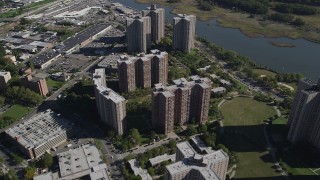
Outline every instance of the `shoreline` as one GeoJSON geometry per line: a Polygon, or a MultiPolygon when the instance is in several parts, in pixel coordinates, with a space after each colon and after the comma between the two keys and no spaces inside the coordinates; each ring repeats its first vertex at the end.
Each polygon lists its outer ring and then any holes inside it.
{"type": "MultiPolygon", "coordinates": [[[[320,44],[320,36],[316,38],[308,37],[304,36],[304,33],[310,34],[309,33],[298,30],[293,27],[278,23],[272,22],[267,24],[271,26],[282,26],[286,28],[282,32],[271,34],[260,32],[255,32],[261,29],[266,29],[263,27],[257,27],[243,26],[243,24],[238,24],[231,21],[226,20],[228,15],[234,15],[231,10],[221,8],[217,7],[210,11],[205,11],[201,10],[194,6],[190,14],[195,14],[200,21],[204,22],[212,20],[216,20],[217,24],[218,25],[224,28],[238,29],[242,34],[250,38],[256,38],[260,37],[269,38],[280,38],[282,37],[294,40],[303,39],[312,43],[320,44]],[[290,35],[286,34],[288,29],[292,29],[289,32],[293,29],[296,31],[290,35]],[[225,15],[223,14],[227,12],[220,12],[221,10],[226,11],[230,14],[225,15]],[[251,27],[252,31],[247,29],[251,27]],[[198,13],[202,13],[201,17],[198,13]]],[[[164,0],[159,0],[155,3],[165,6],[170,7],[171,9],[170,13],[175,15],[181,13],[187,13],[183,9],[179,8],[179,5],[182,6],[181,3],[169,3],[164,0]]],[[[149,4],[155,1],[151,0],[133,0],[137,3],[142,4],[149,4]]],[[[239,15],[245,16],[250,14],[243,13],[239,13],[239,15]]],[[[248,20],[247,23],[253,23],[248,20]]],[[[272,29],[268,31],[272,33],[272,29]]],[[[256,20],[253,17],[252,20],[256,20]]],[[[256,21],[259,22],[259,20],[256,21]]],[[[273,28],[275,27],[270,27],[273,28]]]]}

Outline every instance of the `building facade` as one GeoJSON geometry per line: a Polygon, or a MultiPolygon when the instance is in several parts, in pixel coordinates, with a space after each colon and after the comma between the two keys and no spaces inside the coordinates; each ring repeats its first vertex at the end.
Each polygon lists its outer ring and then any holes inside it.
{"type": "Polygon", "coordinates": [[[174,17],[173,22],[173,50],[190,51],[194,46],[195,36],[196,16],[192,15],[180,14],[178,14],[178,17],[174,17]]]}
{"type": "Polygon", "coordinates": [[[156,4],[152,4],[150,8],[149,6],[148,9],[142,11],[142,16],[147,17],[145,16],[149,16],[151,19],[151,40],[153,43],[157,43],[161,41],[161,40],[164,36],[165,30],[165,10],[162,8],[157,8],[156,4]]]}
{"type": "Polygon", "coordinates": [[[288,140],[293,143],[302,142],[300,141],[307,142],[320,149],[320,114],[319,110],[320,106],[320,80],[316,83],[306,79],[300,79],[297,91],[288,120],[288,126],[290,127],[288,136],[288,140]]]}
{"type": "Polygon", "coordinates": [[[175,96],[174,95],[171,91],[165,90],[164,87],[157,86],[153,92],[152,93],[152,125],[153,127],[157,132],[166,134],[174,131],[174,110],[175,106],[174,101],[175,96]]]}
{"type": "Polygon", "coordinates": [[[43,96],[46,96],[49,92],[47,84],[45,78],[34,77],[31,75],[26,75],[21,78],[21,85],[22,85],[43,96]]]}
{"type": "Polygon", "coordinates": [[[149,48],[150,50],[151,44],[151,18],[147,16],[145,17],[135,16],[137,17],[131,18],[127,18],[126,23],[126,27],[127,31],[126,35],[127,41],[127,51],[130,53],[136,52],[140,53],[142,52],[146,53],[149,48]]]}
{"type": "Polygon", "coordinates": [[[211,151],[205,154],[200,154],[195,150],[193,148],[188,142],[184,142],[177,144],[176,155],[176,163],[166,166],[167,172],[167,180],[191,180],[195,179],[204,180],[225,180],[226,178],[227,171],[229,159],[228,155],[222,150],[215,151],[211,151]]]}
{"type": "Polygon", "coordinates": [[[8,82],[11,78],[11,74],[8,70],[7,72],[5,71],[0,71],[0,89],[1,89],[5,88],[8,82]]]}
{"type": "Polygon", "coordinates": [[[40,113],[18,124],[13,127],[6,130],[5,132],[9,140],[19,147],[18,148],[30,158],[32,159],[37,158],[44,154],[45,152],[66,142],[67,139],[71,137],[73,133],[72,128],[71,122],[63,118],[60,114],[55,114],[52,110],[48,110],[40,113]]]}
{"type": "Polygon", "coordinates": [[[155,84],[160,83],[167,84],[168,68],[168,52],[162,52],[158,50],[151,50],[151,54],[145,54],[141,53],[136,56],[121,56],[118,62],[119,86],[121,92],[128,92],[133,91],[137,88],[146,88],[151,87],[155,84]]]}
{"type": "Polygon", "coordinates": [[[121,135],[124,133],[126,124],[125,122],[126,116],[126,102],[125,98],[124,98],[106,86],[105,71],[104,69],[96,69],[94,74],[93,75],[93,79],[95,87],[95,91],[96,103],[100,118],[103,122],[109,125],[114,129],[115,133],[121,135]]]}
{"type": "Polygon", "coordinates": [[[201,78],[198,76],[193,76],[189,82],[184,78],[178,79],[173,81],[175,85],[167,86],[160,83],[155,85],[154,90],[152,94],[152,100],[153,126],[157,131],[164,132],[171,132],[164,130],[164,126],[158,126],[159,122],[163,123],[172,124],[171,119],[169,119],[164,116],[159,115],[159,113],[163,113],[167,115],[173,114],[173,124],[185,125],[189,122],[192,121],[200,123],[206,123],[208,120],[208,116],[211,91],[211,86],[212,82],[207,78],[201,78]],[[159,94],[167,95],[164,97],[170,97],[170,103],[174,106],[171,108],[167,108],[167,104],[162,102],[168,102],[166,101],[161,101],[155,97],[159,97],[159,94]],[[159,112],[158,113],[159,109],[165,110],[163,112],[159,112]]]}

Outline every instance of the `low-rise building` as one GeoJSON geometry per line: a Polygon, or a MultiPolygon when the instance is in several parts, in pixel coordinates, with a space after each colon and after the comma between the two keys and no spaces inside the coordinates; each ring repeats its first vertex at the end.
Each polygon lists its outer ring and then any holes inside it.
{"type": "Polygon", "coordinates": [[[130,164],[131,169],[133,172],[135,176],[140,176],[142,180],[152,180],[152,178],[150,174],[149,174],[147,170],[141,168],[139,165],[138,161],[136,159],[132,159],[127,162],[130,164]]]}
{"type": "Polygon", "coordinates": [[[15,66],[17,63],[17,61],[15,56],[13,55],[5,55],[4,57],[8,59],[10,59],[10,60],[15,66]]]}
{"type": "Polygon", "coordinates": [[[8,82],[11,78],[11,75],[9,71],[0,71],[0,89],[1,89],[5,88],[8,82]]]}
{"type": "Polygon", "coordinates": [[[151,166],[155,166],[162,163],[162,162],[170,160],[171,162],[175,162],[176,156],[176,154],[168,155],[170,154],[165,154],[149,159],[149,161],[151,165],[151,166]]]}
{"type": "Polygon", "coordinates": [[[21,85],[25,86],[27,88],[31,89],[31,90],[36,92],[43,96],[46,96],[49,92],[47,84],[45,78],[34,77],[31,75],[26,75],[21,78],[21,85]]]}
{"type": "Polygon", "coordinates": [[[226,92],[226,88],[222,87],[215,87],[217,88],[213,88],[211,91],[213,95],[222,94],[226,92]]]}
{"type": "Polygon", "coordinates": [[[23,121],[16,125],[11,128],[7,129],[5,132],[9,140],[19,147],[18,148],[30,158],[32,159],[37,158],[43,155],[47,151],[49,151],[52,147],[56,147],[62,144],[73,134],[72,127],[72,123],[60,115],[55,113],[49,109],[44,112],[39,113],[26,120],[23,121]]]}
{"type": "Polygon", "coordinates": [[[57,154],[59,164],[60,174],[60,179],[76,179],[84,177],[88,177],[92,180],[109,180],[111,179],[108,174],[107,169],[107,165],[103,161],[101,156],[96,146],[90,144],[86,144],[76,148],[72,149],[68,151],[57,154]]]}

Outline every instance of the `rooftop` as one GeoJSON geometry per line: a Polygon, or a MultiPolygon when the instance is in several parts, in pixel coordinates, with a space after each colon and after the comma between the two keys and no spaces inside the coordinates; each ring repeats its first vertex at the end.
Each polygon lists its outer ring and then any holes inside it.
{"type": "Polygon", "coordinates": [[[112,27],[108,24],[97,24],[99,25],[94,25],[84,30],[69,38],[62,43],[63,44],[63,48],[62,46],[61,51],[66,52],[70,50],[76,46],[79,45],[90,38],[98,34],[102,31],[110,27],[112,27]]]}
{"type": "Polygon", "coordinates": [[[80,147],[61,153],[57,154],[58,159],[59,163],[60,173],[62,178],[74,179],[82,177],[87,175],[91,175],[90,176],[92,180],[97,180],[102,178],[107,179],[111,179],[108,177],[107,170],[107,165],[103,162],[99,152],[97,148],[93,145],[89,144],[84,144],[86,145],[81,145],[80,147]]]}
{"type": "Polygon", "coordinates": [[[6,130],[5,132],[23,146],[28,149],[37,147],[60,135],[63,132],[71,128],[72,126],[71,122],[65,119],[59,114],[55,113],[49,109],[44,112],[39,113],[28,119],[6,130]]]}
{"type": "Polygon", "coordinates": [[[168,155],[170,154],[163,154],[165,155],[161,155],[150,159],[149,160],[152,166],[159,164],[165,161],[170,160],[173,162],[175,162],[176,158],[176,154],[168,155]]]}
{"type": "Polygon", "coordinates": [[[113,102],[118,103],[125,101],[125,98],[112,90],[112,89],[105,87],[101,86],[97,86],[98,91],[99,89],[99,94],[103,95],[106,99],[112,100],[113,102]]]}
{"type": "MultiPolygon", "coordinates": [[[[182,172],[186,172],[192,173],[195,171],[199,172],[203,177],[204,179],[211,180],[219,180],[219,178],[215,172],[210,168],[214,164],[218,162],[228,160],[229,158],[227,154],[223,151],[221,150],[215,151],[211,150],[209,151],[205,151],[206,153],[205,155],[201,155],[197,153],[187,141],[177,144],[177,149],[183,154],[184,158],[184,159],[173,164],[166,166],[167,170],[172,175],[182,172]]],[[[196,141],[195,142],[200,149],[208,149],[199,138],[194,137],[193,136],[192,141],[196,141]]]]}

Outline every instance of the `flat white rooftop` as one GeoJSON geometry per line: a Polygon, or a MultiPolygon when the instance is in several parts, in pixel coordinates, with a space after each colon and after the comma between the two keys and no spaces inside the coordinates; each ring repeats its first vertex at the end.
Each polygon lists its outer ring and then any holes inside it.
{"type": "Polygon", "coordinates": [[[67,120],[58,114],[55,113],[49,109],[49,110],[40,113],[35,115],[29,119],[26,120],[18,124],[13,127],[6,130],[5,132],[23,146],[28,149],[37,147],[60,135],[63,132],[73,127],[72,126],[71,122],[67,120]]]}
{"type": "Polygon", "coordinates": [[[97,180],[102,178],[106,179],[110,179],[107,173],[107,166],[103,161],[98,150],[95,146],[90,144],[86,144],[79,147],[75,149],[71,149],[68,151],[61,153],[57,154],[59,165],[60,170],[61,178],[66,179],[74,179],[89,175],[90,176],[92,180],[97,180]]]}
{"type": "Polygon", "coordinates": [[[161,155],[150,159],[149,160],[152,166],[156,165],[168,160],[171,160],[171,162],[175,162],[176,158],[176,154],[168,155],[170,154],[163,154],[165,155],[161,155]]]}

